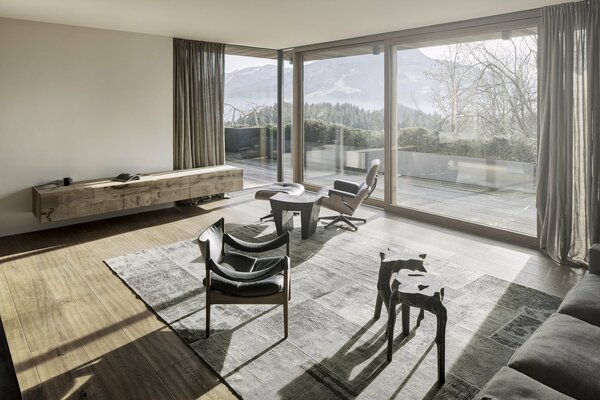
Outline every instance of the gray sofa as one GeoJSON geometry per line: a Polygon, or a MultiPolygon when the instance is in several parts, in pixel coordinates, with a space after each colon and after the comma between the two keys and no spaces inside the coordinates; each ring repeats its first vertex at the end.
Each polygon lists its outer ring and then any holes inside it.
{"type": "Polygon", "coordinates": [[[545,399],[600,399],[600,244],[594,244],[590,250],[589,257],[589,273],[565,297],[556,313],[552,314],[524,344],[516,351],[506,367],[502,368],[487,384],[474,399],[545,399]]]}

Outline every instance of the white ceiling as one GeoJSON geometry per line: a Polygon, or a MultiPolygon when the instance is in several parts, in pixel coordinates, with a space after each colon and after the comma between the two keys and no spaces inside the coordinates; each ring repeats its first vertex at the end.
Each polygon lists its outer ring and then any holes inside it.
{"type": "Polygon", "coordinates": [[[567,2],[563,0],[212,0],[0,0],[0,16],[3,17],[169,36],[277,49],[386,32],[530,9],[548,5],[567,2]]]}

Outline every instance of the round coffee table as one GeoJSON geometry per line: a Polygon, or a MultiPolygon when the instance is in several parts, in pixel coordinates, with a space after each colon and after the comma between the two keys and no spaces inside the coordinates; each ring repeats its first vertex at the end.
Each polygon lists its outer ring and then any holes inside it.
{"type": "Polygon", "coordinates": [[[442,302],[444,294],[444,284],[435,276],[425,272],[401,269],[396,275],[392,285],[392,292],[389,302],[388,323],[387,327],[388,339],[387,357],[388,361],[392,361],[394,330],[396,319],[396,306],[401,303],[402,323],[402,334],[408,337],[410,329],[410,307],[421,308],[417,321],[417,327],[424,317],[424,310],[433,313],[437,319],[437,328],[435,342],[437,346],[438,370],[438,383],[442,384],[445,380],[445,331],[447,319],[447,312],[442,302]]]}

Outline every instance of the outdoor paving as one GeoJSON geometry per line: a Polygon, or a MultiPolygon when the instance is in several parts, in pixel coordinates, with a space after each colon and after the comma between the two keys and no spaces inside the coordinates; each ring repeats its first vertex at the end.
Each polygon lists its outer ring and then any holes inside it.
{"type": "MultiPolygon", "coordinates": [[[[477,186],[399,176],[397,182],[397,203],[402,206],[467,221],[534,236],[536,235],[536,204],[535,192],[524,192],[508,190],[500,190],[477,186]]],[[[267,185],[277,180],[275,160],[263,159],[228,160],[227,164],[244,169],[244,188],[251,188],[267,185]]],[[[364,172],[345,171],[338,173],[331,171],[319,170],[312,166],[306,172],[305,180],[316,185],[332,186],[334,179],[344,179],[357,182],[364,180],[364,172]]],[[[284,160],[284,172],[285,180],[291,180],[291,156],[284,160]]],[[[383,199],[383,177],[371,197],[383,199]]]]}

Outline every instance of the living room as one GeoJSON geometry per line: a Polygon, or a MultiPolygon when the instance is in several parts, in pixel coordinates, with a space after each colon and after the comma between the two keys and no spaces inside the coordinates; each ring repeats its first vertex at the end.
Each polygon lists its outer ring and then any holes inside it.
{"type": "Polygon", "coordinates": [[[599,399],[600,331],[600,180],[599,4],[597,0],[459,1],[392,2],[180,2],[0,0],[0,398],[48,399],[79,398],[149,399],[234,398],[599,399]]]}

